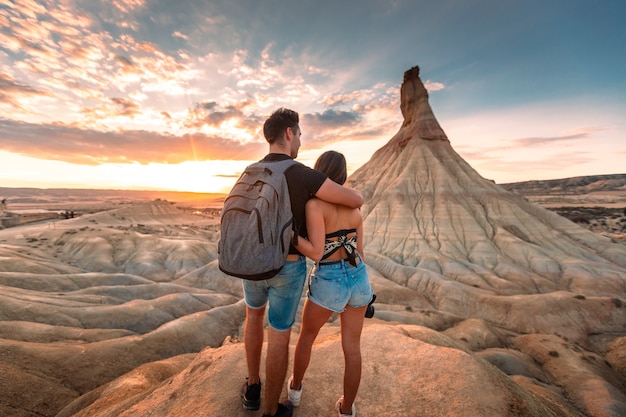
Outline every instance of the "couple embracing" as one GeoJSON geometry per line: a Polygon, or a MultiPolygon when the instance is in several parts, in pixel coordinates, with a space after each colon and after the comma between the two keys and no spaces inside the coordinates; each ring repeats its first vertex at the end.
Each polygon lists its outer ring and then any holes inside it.
{"type": "MultiPolygon", "coordinates": [[[[241,391],[243,406],[250,411],[261,408],[260,362],[264,335],[263,321],[267,305],[269,322],[263,416],[288,417],[293,415],[293,407],[299,405],[303,391],[303,378],[309,363],[313,343],[320,329],[334,312],[340,313],[342,344],[345,361],[343,381],[343,394],[335,405],[339,416],[356,416],[354,403],[361,377],[361,363],[360,340],[366,309],[374,298],[363,260],[361,205],[364,201],[360,192],[343,186],[347,173],[345,158],[337,152],[330,151],[321,155],[313,169],[296,162],[285,170],[296,234],[292,240],[286,262],[278,274],[269,279],[257,281],[243,280],[246,315],[244,337],[248,375],[241,391]],[[288,400],[279,403],[288,367],[290,335],[306,278],[306,257],[313,259],[315,265],[309,280],[308,296],[304,306],[301,329],[295,350],[293,375],[288,380],[288,400]]],[[[281,107],[266,120],[263,129],[264,135],[269,144],[269,153],[262,162],[280,161],[297,158],[301,134],[298,112],[281,107]]]]}

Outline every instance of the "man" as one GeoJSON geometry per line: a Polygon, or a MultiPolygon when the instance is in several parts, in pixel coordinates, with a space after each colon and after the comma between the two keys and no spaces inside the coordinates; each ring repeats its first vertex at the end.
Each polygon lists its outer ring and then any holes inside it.
{"type": "MultiPolygon", "coordinates": [[[[258,281],[242,280],[246,305],[246,318],[244,326],[244,339],[248,372],[248,376],[242,388],[241,397],[245,409],[256,410],[260,408],[261,398],[260,364],[264,334],[263,322],[266,306],[269,302],[268,315],[268,345],[266,361],[266,378],[263,417],[292,417],[293,409],[290,402],[278,403],[285,379],[288,366],[290,333],[293,325],[306,278],[306,259],[291,244],[286,263],[278,275],[268,280],[258,281]]],[[[303,237],[307,237],[305,214],[305,205],[308,200],[314,197],[333,203],[359,209],[364,199],[359,191],[344,187],[332,181],[325,174],[297,163],[285,170],[296,232],[303,237]]],[[[269,144],[269,153],[262,161],[279,161],[289,158],[296,159],[301,143],[301,133],[298,113],[289,109],[279,108],[265,121],[263,129],[264,135],[269,144]]]]}

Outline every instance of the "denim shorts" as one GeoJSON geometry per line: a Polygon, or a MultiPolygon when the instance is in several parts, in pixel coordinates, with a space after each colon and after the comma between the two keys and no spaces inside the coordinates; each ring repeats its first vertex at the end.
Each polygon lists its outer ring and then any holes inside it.
{"type": "Polygon", "coordinates": [[[329,310],[339,313],[343,312],[346,306],[357,307],[365,306],[371,301],[373,294],[364,262],[359,257],[359,264],[355,267],[351,266],[349,262],[343,260],[335,263],[328,264],[320,263],[316,264],[310,276],[308,297],[314,303],[329,310]]]}
{"type": "Polygon", "coordinates": [[[306,261],[304,256],[299,256],[298,261],[287,261],[279,273],[275,276],[267,280],[256,281],[242,280],[245,302],[248,307],[254,309],[258,309],[263,308],[269,301],[268,316],[268,321],[270,326],[277,331],[284,331],[290,329],[294,324],[296,314],[302,294],[304,285],[306,278],[306,261]]]}

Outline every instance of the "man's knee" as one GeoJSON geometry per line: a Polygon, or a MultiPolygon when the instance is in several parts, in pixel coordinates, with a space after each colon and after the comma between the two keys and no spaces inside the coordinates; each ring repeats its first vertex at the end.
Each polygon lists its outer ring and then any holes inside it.
{"type": "Polygon", "coordinates": [[[289,343],[290,342],[291,328],[283,331],[279,331],[275,329],[270,326],[268,329],[268,342],[271,349],[277,349],[281,350],[288,349],[289,343]]]}
{"type": "Polygon", "coordinates": [[[261,319],[261,321],[264,317],[265,310],[265,306],[264,306],[260,308],[252,308],[248,306],[246,306],[246,315],[248,319],[257,320],[261,319]]]}
{"type": "Polygon", "coordinates": [[[289,341],[290,338],[291,328],[290,328],[283,330],[278,330],[271,326],[269,326],[268,329],[268,336],[273,338],[275,340],[285,340],[289,341]]]}

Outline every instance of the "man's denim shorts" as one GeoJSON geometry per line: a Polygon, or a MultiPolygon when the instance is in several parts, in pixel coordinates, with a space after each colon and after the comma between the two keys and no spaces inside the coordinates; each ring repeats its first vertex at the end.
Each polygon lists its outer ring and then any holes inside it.
{"type": "Polygon", "coordinates": [[[269,326],[278,331],[284,331],[290,329],[294,324],[296,314],[302,294],[304,285],[306,278],[306,261],[304,256],[299,256],[298,260],[294,261],[287,261],[279,273],[275,276],[267,280],[255,281],[243,280],[243,287],[245,303],[249,308],[256,309],[263,308],[269,300],[268,317],[269,326]]]}
{"type": "Polygon", "coordinates": [[[317,264],[311,274],[308,295],[309,299],[320,306],[332,311],[339,313],[343,312],[346,306],[357,307],[366,306],[371,300],[373,295],[373,291],[370,284],[365,264],[359,257],[359,262],[356,267],[351,266],[349,262],[343,260],[328,264],[322,262],[317,264]]]}

